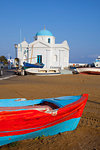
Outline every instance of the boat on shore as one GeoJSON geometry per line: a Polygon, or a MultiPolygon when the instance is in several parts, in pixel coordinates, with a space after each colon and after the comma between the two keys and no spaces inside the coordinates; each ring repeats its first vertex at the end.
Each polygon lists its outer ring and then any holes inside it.
{"type": "Polygon", "coordinates": [[[24,67],[23,65],[24,69],[31,68],[43,68],[44,66],[44,64],[43,63],[39,64],[41,63],[32,64],[27,62],[23,62],[24,67]]]}
{"type": "Polygon", "coordinates": [[[75,129],[76,129],[81,117],[88,98],[88,94],[82,94],[84,95],[72,96],[67,96],[54,98],[50,98],[33,100],[28,100],[20,98],[12,99],[4,99],[0,100],[0,146],[3,145],[17,141],[23,140],[26,139],[39,137],[44,135],[45,136],[49,136],[53,135],[67,131],[71,131],[75,129]]]}
{"type": "Polygon", "coordinates": [[[100,75],[100,68],[94,67],[83,67],[81,68],[76,68],[76,71],[80,74],[87,74],[96,75],[100,75]]]}
{"type": "Polygon", "coordinates": [[[61,73],[59,69],[53,69],[39,68],[29,68],[25,70],[26,72],[26,74],[41,75],[49,75],[60,74],[61,73]]]}
{"type": "Polygon", "coordinates": [[[23,69],[17,69],[15,72],[16,75],[23,75],[21,76],[28,75],[60,75],[61,73],[62,72],[58,69],[53,69],[39,68],[29,68],[25,69],[21,68],[23,69]]]}

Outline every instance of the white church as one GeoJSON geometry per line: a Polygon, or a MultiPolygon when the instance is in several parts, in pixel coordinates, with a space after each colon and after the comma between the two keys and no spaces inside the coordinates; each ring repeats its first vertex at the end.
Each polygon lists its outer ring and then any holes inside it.
{"type": "Polygon", "coordinates": [[[55,38],[51,32],[45,29],[43,30],[42,30],[35,35],[34,40],[33,42],[29,44],[26,40],[18,44],[17,49],[17,57],[19,60],[19,65],[23,66],[23,62],[27,62],[33,64],[38,63],[42,63],[44,64],[44,68],[48,69],[57,68],[63,69],[69,65],[69,47],[67,41],[64,41],[60,44],[56,44],[55,42],[55,38]]]}

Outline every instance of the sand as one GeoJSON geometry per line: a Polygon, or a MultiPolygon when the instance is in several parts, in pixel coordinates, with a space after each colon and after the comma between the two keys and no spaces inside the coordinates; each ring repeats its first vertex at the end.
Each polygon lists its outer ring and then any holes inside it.
{"type": "Polygon", "coordinates": [[[82,115],[82,117],[76,130],[68,132],[66,132],[53,136],[46,137],[26,140],[17,142],[0,147],[0,150],[99,150],[100,148],[100,95],[100,76],[98,75],[82,75],[76,74],[78,75],[69,75],[47,76],[17,76],[6,80],[0,81],[0,98],[19,98],[17,97],[30,99],[45,98],[62,96],[79,95],[85,93],[89,93],[89,97],[86,106],[82,115]]]}

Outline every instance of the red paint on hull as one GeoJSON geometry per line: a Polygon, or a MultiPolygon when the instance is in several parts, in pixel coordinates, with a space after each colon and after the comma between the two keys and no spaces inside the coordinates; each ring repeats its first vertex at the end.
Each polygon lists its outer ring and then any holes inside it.
{"type": "Polygon", "coordinates": [[[59,108],[57,113],[58,114],[54,116],[51,114],[46,113],[38,111],[39,110],[28,110],[14,111],[10,111],[12,112],[6,111],[0,112],[0,137],[13,135],[17,135],[29,133],[43,129],[60,123],[71,119],[81,117],[83,111],[87,100],[88,99],[88,95],[87,94],[83,94],[83,96],[77,101],[71,104],[67,105],[62,108],[59,108]],[[4,132],[7,131],[9,132],[4,132]]]}
{"type": "Polygon", "coordinates": [[[87,74],[96,75],[100,75],[100,72],[87,71],[88,72],[83,71],[85,72],[78,72],[81,74],[87,74]]]}

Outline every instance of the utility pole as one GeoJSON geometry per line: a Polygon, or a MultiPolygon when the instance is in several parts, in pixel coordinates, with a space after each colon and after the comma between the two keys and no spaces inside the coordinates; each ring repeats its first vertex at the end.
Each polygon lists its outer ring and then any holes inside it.
{"type": "Polygon", "coordinates": [[[17,52],[18,44],[14,44],[15,48],[15,58],[17,58],[17,52]]]}

